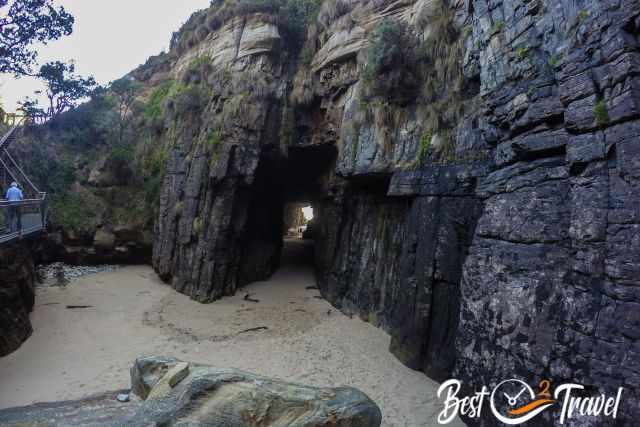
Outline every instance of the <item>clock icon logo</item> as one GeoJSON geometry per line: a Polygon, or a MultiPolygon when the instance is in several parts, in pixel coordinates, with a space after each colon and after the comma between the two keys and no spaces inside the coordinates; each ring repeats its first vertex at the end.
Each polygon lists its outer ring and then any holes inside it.
{"type": "Polygon", "coordinates": [[[500,382],[494,389],[491,395],[490,402],[492,411],[498,420],[508,425],[516,425],[521,424],[533,418],[555,403],[554,400],[549,399],[548,388],[549,382],[545,381],[541,382],[541,392],[536,400],[536,395],[531,387],[523,381],[516,379],[510,379],[500,382]]]}

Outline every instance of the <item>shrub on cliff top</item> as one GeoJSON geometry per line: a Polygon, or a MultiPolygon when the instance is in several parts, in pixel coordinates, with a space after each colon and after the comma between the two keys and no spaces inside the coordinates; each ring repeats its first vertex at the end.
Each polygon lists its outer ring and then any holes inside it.
{"type": "Polygon", "coordinates": [[[280,10],[278,22],[285,31],[285,35],[296,50],[301,48],[305,38],[307,29],[310,23],[316,21],[321,3],[321,0],[286,0],[280,10]]]}
{"type": "Polygon", "coordinates": [[[415,34],[405,25],[396,20],[386,18],[374,31],[371,43],[367,53],[367,60],[363,72],[364,83],[371,89],[374,96],[382,96],[393,99],[402,99],[416,88],[418,81],[417,74],[418,64],[421,59],[420,52],[418,48],[419,42],[415,34]]]}
{"type": "Polygon", "coordinates": [[[198,27],[204,24],[207,18],[207,9],[194,12],[183,26],[181,27],[179,31],[173,33],[170,43],[170,50],[178,50],[183,51],[188,47],[187,45],[189,40],[194,34],[198,27]]]}
{"type": "Polygon", "coordinates": [[[376,29],[373,34],[373,39],[367,54],[367,62],[364,71],[365,78],[372,79],[403,64],[404,60],[408,55],[408,50],[410,43],[407,43],[407,27],[395,20],[389,19],[385,19],[376,29]]]}
{"type": "Polygon", "coordinates": [[[319,11],[317,20],[322,29],[327,29],[334,22],[341,17],[350,13],[353,9],[355,4],[353,1],[345,0],[328,0],[323,3],[319,11]]]}

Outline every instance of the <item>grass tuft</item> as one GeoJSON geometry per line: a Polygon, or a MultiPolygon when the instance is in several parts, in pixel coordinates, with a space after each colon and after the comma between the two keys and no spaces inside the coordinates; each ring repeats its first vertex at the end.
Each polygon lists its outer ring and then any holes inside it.
{"type": "Polygon", "coordinates": [[[490,33],[491,35],[496,34],[502,32],[505,26],[505,25],[504,21],[496,21],[492,26],[490,30],[490,33]]]}
{"type": "Polygon", "coordinates": [[[418,165],[421,167],[425,165],[430,149],[432,139],[433,135],[431,131],[427,131],[427,132],[423,134],[420,140],[420,146],[418,156],[418,165]]]}
{"type": "Polygon", "coordinates": [[[604,100],[599,100],[594,107],[594,115],[598,126],[606,126],[609,122],[609,117],[608,110],[606,104],[604,100]]]}

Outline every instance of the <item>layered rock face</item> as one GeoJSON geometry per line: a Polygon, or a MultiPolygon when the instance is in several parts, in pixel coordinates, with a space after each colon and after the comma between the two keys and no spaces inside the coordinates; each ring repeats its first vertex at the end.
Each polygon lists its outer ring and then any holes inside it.
{"type": "Polygon", "coordinates": [[[217,32],[210,34],[194,52],[186,53],[190,60],[206,54],[205,69],[196,71],[195,81],[191,80],[192,68],[175,67],[176,78],[194,84],[198,82],[207,95],[201,104],[190,111],[176,110],[177,119],[171,130],[173,148],[169,152],[160,201],[160,214],[156,224],[153,261],[157,272],[177,289],[202,302],[209,302],[224,295],[232,295],[240,285],[263,278],[273,272],[277,265],[281,244],[283,207],[276,191],[272,197],[262,188],[280,185],[274,170],[280,151],[278,137],[287,80],[283,70],[283,59],[276,54],[280,44],[279,32],[266,16],[258,14],[248,19],[233,20],[217,32]]]}
{"type": "MultiPolygon", "coordinates": [[[[638,368],[639,241],[640,33],[640,6],[636,0],[567,3],[460,1],[439,9],[438,2],[417,1],[353,2],[338,12],[325,2],[312,32],[311,58],[295,67],[273,21],[261,14],[227,23],[184,54],[192,61],[200,51],[225,53],[210,58],[214,70],[206,73],[215,94],[201,110],[179,116],[163,188],[154,253],[155,269],[179,291],[203,302],[234,292],[241,284],[268,276],[278,263],[284,203],[290,199],[312,201],[316,215],[316,264],[321,292],[331,303],[388,330],[393,337],[391,350],[408,365],[439,379],[458,377],[471,390],[509,378],[581,382],[594,392],[611,392],[621,385],[628,390],[620,418],[626,423],[640,415],[637,392],[638,368]],[[433,86],[428,103],[410,90],[371,96],[365,64],[372,33],[387,19],[395,19],[414,29],[420,40],[431,40],[462,67],[462,84],[455,98],[447,96],[454,84],[434,71],[420,84],[433,86]],[[434,34],[453,25],[459,36],[440,44],[434,34]],[[292,160],[318,169],[301,179],[302,168],[290,166],[292,160]],[[214,150],[207,151],[205,142],[211,132],[218,132],[214,150]],[[304,188],[292,188],[290,181],[308,181],[304,188]],[[224,46],[236,34],[233,53],[224,46]],[[305,160],[304,153],[316,153],[314,162],[305,160]],[[434,108],[442,110],[439,120],[433,120],[434,108]],[[454,114],[447,110],[454,104],[461,106],[454,114]]],[[[179,79],[189,73],[181,66],[173,69],[179,79]]],[[[444,66],[432,56],[432,69],[444,66]]],[[[489,418],[474,422],[491,425],[489,418]]]]}
{"type": "Polygon", "coordinates": [[[32,333],[32,328],[29,315],[33,308],[35,300],[35,292],[34,288],[36,277],[35,265],[27,243],[18,242],[0,248],[0,357],[5,356],[18,349],[21,345],[32,333]]]}

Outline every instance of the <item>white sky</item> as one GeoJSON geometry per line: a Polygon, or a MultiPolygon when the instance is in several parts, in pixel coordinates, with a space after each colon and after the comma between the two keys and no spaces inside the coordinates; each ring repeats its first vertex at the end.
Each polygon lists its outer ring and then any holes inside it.
{"type": "MultiPolygon", "coordinates": [[[[73,34],[38,49],[40,63],[54,60],[75,61],[77,73],[84,76],[93,75],[100,84],[105,84],[123,76],[145,61],[149,57],[168,49],[171,36],[188,18],[196,10],[208,7],[211,0],[56,0],[57,4],[63,5],[76,19],[73,34]]],[[[0,75],[0,101],[6,110],[11,111],[15,109],[17,102],[42,87],[37,80],[29,78],[14,79],[12,76],[0,75]]]]}
{"type": "Polygon", "coordinates": [[[307,207],[302,208],[305,219],[306,219],[309,221],[313,219],[314,217],[313,209],[311,206],[307,206],[307,207]]]}

